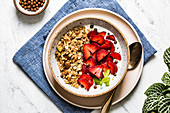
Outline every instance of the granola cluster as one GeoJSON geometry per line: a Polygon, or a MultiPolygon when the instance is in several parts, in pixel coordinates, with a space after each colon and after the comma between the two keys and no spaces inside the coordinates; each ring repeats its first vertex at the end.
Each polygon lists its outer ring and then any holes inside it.
{"type": "Polygon", "coordinates": [[[65,34],[62,36],[61,36],[60,40],[57,44],[57,50],[55,53],[55,57],[57,61],[57,63],[61,73],[61,77],[63,78],[65,83],[70,85],[76,88],[80,87],[79,86],[77,82],[78,79],[82,74],[81,70],[83,63],[82,59],[83,55],[83,45],[89,43],[90,41],[88,37],[87,38],[87,33],[85,27],[86,26],[79,26],[81,27],[76,27],[71,30],[70,30],[65,34]]]}

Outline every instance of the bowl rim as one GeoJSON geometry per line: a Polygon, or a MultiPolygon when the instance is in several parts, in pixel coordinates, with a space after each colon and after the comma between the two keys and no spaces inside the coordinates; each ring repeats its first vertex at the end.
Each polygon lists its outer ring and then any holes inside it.
{"type": "Polygon", "coordinates": [[[39,14],[43,12],[47,7],[49,3],[49,0],[46,0],[47,2],[43,8],[38,12],[36,12],[32,14],[27,13],[24,11],[20,10],[19,6],[17,5],[16,0],[13,0],[15,6],[18,11],[25,15],[30,16],[34,16],[39,14]]]}
{"type": "MultiPolygon", "coordinates": [[[[107,93],[111,91],[119,85],[125,76],[128,70],[128,68],[130,61],[130,55],[129,46],[127,41],[125,37],[121,31],[112,23],[106,20],[96,17],[82,17],[84,18],[80,18],[72,21],[64,25],[57,31],[56,32],[52,38],[52,40],[51,40],[48,52],[48,62],[51,73],[56,82],[65,90],[70,93],[77,96],[84,97],[95,97],[106,94],[107,93]],[[73,22],[80,20],[82,20],[83,19],[96,19],[107,22],[108,23],[114,27],[115,27],[118,32],[119,32],[123,39],[126,45],[127,51],[127,65],[124,73],[120,80],[118,81],[116,85],[113,86],[113,87],[106,91],[98,94],[88,95],[79,94],[69,90],[62,85],[56,77],[53,71],[51,64],[51,55],[50,55],[51,53],[52,45],[59,32],[68,25],[73,22]]],[[[60,21],[56,26],[55,25],[51,32],[49,37],[51,37],[51,35],[52,31],[64,20],[60,21]]]]}

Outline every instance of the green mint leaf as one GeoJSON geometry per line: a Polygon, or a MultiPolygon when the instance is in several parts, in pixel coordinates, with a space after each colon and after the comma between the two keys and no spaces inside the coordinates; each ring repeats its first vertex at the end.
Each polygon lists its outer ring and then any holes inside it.
{"type": "Polygon", "coordinates": [[[155,94],[148,96],[144,103],[144,105],[142,109],[142,113],[147,113],[151,111],[158,110],[158,108],[159,96],[158,96],[155,94]]]}
{"type": "Polygon", "coordinates": [[[104,77],[105,77],[109,76],[110,72],[110,69],[107,69],[104,73],[104,77]]]}
{"type": "Polygon", "coordinates": [[[166,98],[165,96],[161,96],[159,99],[158,106],[159,106],[158,111],[160,113],[170,113],[170,98],[166,98]]]}
{"type": "Polygon", "coordinates": [[[109,86],[109,82],[108,82],[104,84],[107,86],[109,86]]]}
{"type": "Polygon", "coordinates": [[[104,82],[106,86],[109,86],[110,78],[111,77],[104,77],[102,80],[103,84],[104,82]]]}
{"type": "Polygon", "coordinates": [[[99,84],[101,87],[103,83],[102,82],[101,80],[99,84]]]}
{"type": "Polygon", "coordinates": [[[170,86],[170,73],[169,72],[165,72],[161,80],[168,86],[170,86]]]}
{"type": "Polygon", "coordinates": [[[163,58],[164,58],[164,61],[167,65],[170,72],[170,47],[165,50],[163,58]]]}
{"type": "Polygon", "coordinates": [[[95,77],[93,79],[95,83],[95,84],[99,85],[101,81],[101,78],[99,79],[95,77]]]}
{"type": "Polygon", "coordinates": [[[153,95],[154,94],[158,95],[162,95],[162,91],[166,89],[165,85],[161,83],[155,83],[153,84],[146,90],[144,94],[147,96],[153,95]]]}

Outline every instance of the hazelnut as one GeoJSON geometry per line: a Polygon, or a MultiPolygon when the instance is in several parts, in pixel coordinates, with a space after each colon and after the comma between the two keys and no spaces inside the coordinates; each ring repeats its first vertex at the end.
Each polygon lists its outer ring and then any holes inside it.
{"type": "Polygon", "coordinates": [[[68,68],[70,67],[70,63],[69,62],[65,62],[65,67],[68,68]]]}

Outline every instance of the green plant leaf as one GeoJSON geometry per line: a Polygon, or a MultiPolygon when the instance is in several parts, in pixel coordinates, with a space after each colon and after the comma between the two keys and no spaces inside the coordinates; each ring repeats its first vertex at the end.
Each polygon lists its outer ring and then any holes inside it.
{"type": "Polygon", "coordinates": [[[161,92],[164,94],[170,93],[170,87],[167,88],[161,92]]]}
{"type": "Polygon", "coordinates": [[[153,95],[154,94],[158,95],[162,95],[162,91],[166,89],[164,88],[166,88],[164,84],[160,83],[155,83],[153,84],[146,90],[144,94],[147,96],[153,95]]]}
{"type": "Polygon", "coordinates": [[[146,113],[156,110],[158,110],[158,108],[159,96],[155,94],[148,96],[144,103],[144,105],[142,109],[142,113],[146,113]]]}
{"type": "Polygon", "coordinates": [[[170,47],[165,50],[163,58],[164,58],[164,61],[167,65],[170,72],[170,47]]]}
{"type": "Polygon", "coordinates": [[[158,112],[161,113],[170,113],[170,98],[167,98],[163,96],[162,95],[159,99],[158,105],[159,107],[158,108],[158,112]]]}
{"type": "Polygon", "coordinates": [[[104,73],[104,77],[108,77],[110,73],[110,69],[107,69],[104,73]]]}
{"type": "Polygon", "coordinates": [[[170,93],[168,93],[164,96],[167,98],[170,98],[170,93]]]}
{"type": "Polygon", "coordinates": [[[103,84],[104,82],[106,86],[109,86],[110,78],[111,77],[104,77],[102,80],[103,84]]]}
{"type": "Polygon", "coordinates": [[[161,80],[168,86],[170,86],[170,73],[169,72],[165,72],[161,80]]]}

